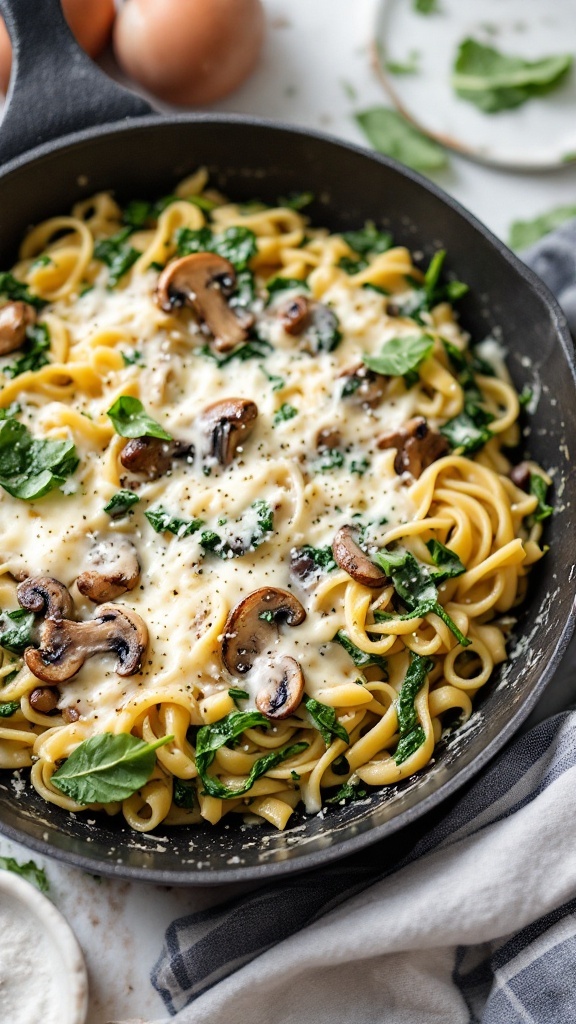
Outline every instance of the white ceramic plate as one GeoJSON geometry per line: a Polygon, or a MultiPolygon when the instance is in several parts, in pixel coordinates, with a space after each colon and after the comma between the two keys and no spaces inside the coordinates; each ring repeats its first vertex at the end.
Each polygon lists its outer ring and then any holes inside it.
{"type": "Polygon", "coordinates": [[[59,1024],[84,1024],[88,1006],[88,992],[86,968],[80,947],[69,925],[53,904],[32,885],[10,871],[0,870],[0,926],[3,934],[0,938],[0,1019],[3,1024],[36,1024],[53,1020],[59,1024]],[[25,1000],[30,998],[35,983],[38,989],[32,1016],[27,1016],[25,1000]],[[5,940],[5,951],[2,957],[2,936],[5,940]],[[24,938],[29,933],[30,943],[24,938]]]}
{"type": "Polygon", "coordinates": [[[451,73],[459,44],[469,36],[508,55],[517,55],[529,60],[560,54],[572,54],[576,63],[576,3],[571,0],[438,0],[438,12],[426,15],[416,13],[413,0],[382,0],[378,9],[374,50],[378,73],[397,108],[422,130],[447,146],[482,162],[523,170],[550,169],[576,160],[576,66],[572,68],[563,82],[549,94],[530,100],[519,108],[486,115],[471,103],[458,97],[451,86],[451,73]],[[392,74],[385,68],[388,62],[406,63],[415,52],[418,71],[413,74],[392,74]]]}

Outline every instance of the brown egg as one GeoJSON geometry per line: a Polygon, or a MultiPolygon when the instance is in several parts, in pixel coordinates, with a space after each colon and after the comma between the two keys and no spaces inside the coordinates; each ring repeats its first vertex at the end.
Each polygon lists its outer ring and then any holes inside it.
{"type": "MultiPolygon", "coordinates": [[[[114,0],[61,0],[65,16],[71,30],[82,48],[92,57],[99,56],[109,40],[115,15],[114,0]]],[[[11,44],[4,22],[0,18],[0,90],[7,92],[11,67],[11,44]]]]}
{"type": "Polygon", "coordinates": [[[115,54],[120,65],[127,74],[156,96],[169,103],[195,106],[210,103],[228,94],[241,84],[254,68],[261,49],[264,33],[264,15],[261,0],[127,0],[117,17],[113,39],[115,54]]]}

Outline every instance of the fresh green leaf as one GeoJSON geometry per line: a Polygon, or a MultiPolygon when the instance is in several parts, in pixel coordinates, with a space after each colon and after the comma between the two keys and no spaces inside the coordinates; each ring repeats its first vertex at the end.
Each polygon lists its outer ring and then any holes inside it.
{"type": "Polygon", "coordinates": [[[441,426],[440,431],[446,438],[453,450],[459,450],[463,454],[469,454],[482,448],[493,435],[487,424],[491,422],[493,417],[480,407],[470,402],[465,405],[464,411],[441,426]]]}
{"type": "Polygon", "coordinates": [[[457,554],[437,540],[433,539],[425,543],[434,563],[438,567],[438,571],[431,572],[431,577],[437,585],[449,579],[462,575],[465,571],[465,567],[457,554]]]}
{"type": "Polygon", "coordinates": [[[180,539],[196,532],[204,525],[204,521],[200,519],[187,520],[177,516],[173,516],[163,505],[158,505],[148,509],[143,513],[150,524],[157,533],[169,532],[176,536],[180,539]]]}
{"type": "Polygon", "coordinates": [[[16,712],[20,710],[21,705],[19,699],[14,701],[4,702],[0,702],[0,719],[10,717],[16,712]]]}
{"type": "Polygon", "coordinates": [[[442,169],[448,163],[445,150],[415,128],[397,112],[388,108],[374,107],[354,115],[358,124],[376,150],[401,162],[417,170],[430,171],[442,169]]]}
{"type": "Polygon", "coordinates": [[[194,808],[195,802],[195,787],[193,783],[189,781],[176,778],[174,781],[173,794],[173,801],[176,806],[181,808],[190,810],[194,808]]]}
{"type": "Polygon", "coordinates": [[[541,238],[570,219],[576,217],[576,204],[558,206],[530,220],[521,220],[515,221],[511,224],[508,243],[514,250],[522,250],[534,244],[541,238]]]}
{"type": "Polygon", "coordinates": [[[370,461],[364,456],[361,460],[352,460],[350,464],[350,472],[361,477],[367,471],[370,466],[370,461]]]}
{"type": "Polygon", "coordinates": [[[459,46],[452,77],[452,85],[458,96],[472,103],[485,113],[493,113],[518,107],[534,97],[543,95],[560,85],[573,63],[572,54],[549,56],[531,62],[518,56],[505,55],[492,47],[467,37],[459,46]]]}
{"type": "Polygon", "coordinates": [[[11,418],[0,422],[0,485],[13,496],[25,500],[32,500],[42,497],[54,489],[61,486],[76,469],[79,461],[73,441],[63,440],[40,440],[33,438],[26,426],[11,418]]]}
{"type": "Polygon", "coordinates": [[[325,705],[311,697],[304,697],[304,704],[314,723],[320,732],[325,742],[327,747],[331,744],[333,736],[349,743],[349,736],[347,731],[338,721],[335,708],[325,705]]]}
{"type": "Polygon", "coordinates": [[[304,280],[292,278],[288,278],[277,275],[267,281],[266,287],[268,294],[267,304],[269,304],[273,297],[280,292],[294,289],[309,291],[309,287],[304,280]]]}
{"type": "Polygon", "coordinates": [[[154,204],[144,200],[131,200],[122,211],[122,219],[125,225],[135,230],[145,227],[149,221],[153,219],[154,204]]]}
{"type": "Polygon", "coordinates": [[[32,294],[26,284],[17,280],[10,272],[0,272],[0,294],[12,301],[23,301],[40,310],[47,304],[45,300],[32,294]]]}
{"type": "Polygon", "coordinates": [[[145,437],[152,437],[165,440],[171,440],[172,436],[158,423],[147,414],[140,400],[131,396],[121,395],[108,410],[107,414],[111,420],[117,433],[122,436],[130,438],[145,437]]]}
{"type": "Polygon", "coordinates": [[[4,374],[9,378],[13,378],[27,371],[35,371],[47,364],[49,360],[46,354],[50,347],[50,337],[47,325],[43,323],[38,323],[26,328],[26,339],[20,354],[13,363],[6,365],[3,369],[4,374]]]}
{"type": "Polygon", "coordinates": [[[537,509],[533,514],[535,521],[540,522],[551,516],[554,510],[553,507],[546,503],[546,498],[549,486],[544,478],[540,475],[536,473],[530,473],[530,494],[536,497],[538,501],[537,509]]]}
{"type": "Polygon", "coordinates": [[[363,229],[352,231],[342,233],[342,237],[352,250],[361,256],[366,256],[379,254],[387,251],[393,244],[393,237],[390,232],[378,230],[372,221],[367,221],[363,229]]]}
{"type": "Polygon", "coordinates": [[[9,406],[4,408],[0,408],[0,421],[1,421],[15,417],[17,414],[21,412],[21,406],[16,402],[12,402],[9,406]]]}
{"type": "Polygon", "coordinates": [[[425,733],[421,725],[417,725],[410,733],[400,739],[395,752],[394,757],[395,762],[398,766],[410,756],[426,741],[425,733]]]}
{"type": "Polygon", "coordinates": [[[266,357],[272,346],[262,338],[254,338],[249,341],[242,343],[230,352],[224,355],[220,356],[208,345],[203,346],[197,350],[197,353],[210,359],[216,363],[219,367],[226,365],[235,359],[242,361],[246,361],[252,358],[261,358],[266,357]]]}
{"type": "Polygon", "coordinates": [[[313,193],[308,191],[309,192],[293,193],[286,197],[280,197],[278,200],[278,206],[286,207],[298,211],[303,209],[314,201],[315,197],[313,193]]]}
{"type": "Polygon", "coordinates": [[[18,609],[7,613],[7,617],[17,624],[13,627],[3,631],[0,635],[0,644],[4,649],[16,654],[22,654],[26,647],[31,644],[32,634],[32,630],[35,618],[34,613],[28,612],[23,609],[18,609]]]}
{"type": "Polygon", "coordinates": [[[244,227],[229,227],[223,233],[215,235],[210,228],[204,227],[197,230],[186,228],[177,229],[176,235],[177,255],[182,256],[197,252],[214,252],[226,259],[233,265],[236,271],[243,271],[248,269],[250,261],[257,252],[256,236],[252,231],[244,227]]]}
{"type": "Polygon", "coordinates": [[[172,740],[174,736],[165,736],[150,744],[130,734],[101,733],[83,741],[54,773],[50,782],[79,804],[101,803],[105,804],[126,799],[148,782],[156,762],[156,750],[172,740]]]}
{"type": "Polygon", "coordinates": [[[94,258],[104,263],[109,268],[108,287],[113,289],[121,279],[130,269],[139,257],[141,253],[130,245],[127,241],[133,230],[130,225],[114,235],[96,242],[94,246],[94,258]]]}
{"type": "Polygon", "coordinates": [[[224,718],[210,725],[199,727],[196,739],[196,764],[202,779],[215,758],[217,750],[225,745],[234,743],[242,734],[245,730],[258,727],[269,728],[270,722],[260,711],[232,711],[224,718]]]}
{"type": "Polygon", "coordinates": [[[337,564],[334,558],[331,546],[319,547],[314,547],[306,544],[294,550],[294,554],[296,558],[303,558],[310,559],[316,568],[329,572],[337,568],[337,564]]]}
{"type": "Polygon", "coordinates": [[[110,500],[104,507],[103,511],[107,513],[112,519],[120,518],[127,514],[134,504],[139,503],[140,499],[135,492],[127,489],[120,489],[110,500]]]}
{"type": "Polygon", "coordinates": [[[338,262],[338,267],[343,270],[349,275],[354,275],[365,269],[368,265],[368,263],[365,259],[359,258],[354,259],[347,256],[342,256],[338,262]]]}
{"type": "Polygon", "coordinates": [[[298,415],[298,409],[285,401],[280,407],[274,415],[273,421],[275,425],[279,423],[287,421],[298,415]]]}
{"type": "Polygon", "coordinates": [[[315,464],[315,468],[322,472],[328,472],[340,468],[344,465],[344,455],[339,449],[333,448],[331,449],[323,449],[320,458],[315,464]]]}
{"type": "Polygon", "coordinates": [[[339,630],[334,637],[333,641],[339,643],[350,656],[357,667],[362,668],[366,668],[372,666],[376,666],[382,669],[387,679],[387,660],[383,656],[371,654],[363,651],[352,642],[344,630],[339,630]]]}
{"type": "Polygon", "coordinates": [[[144,366],[143,359],[144,357],[142,351],[133,348],[131,351],[121,351],[122,360],[126,366],[133,365],[144,366]]]}
{"type": "Polygon", "coordinates": [[[271,391],[277,391],[282,390],[285,386],[285,380],[280,375],[270,374],[264,365],[260,364],[259,368],[267,379],[273,386],[271,391]]]}
{"type": "Polygon", "coordinates": [[[228,691],[229,695],[235,703],[249,699],[249,693],[241,688],[231,687],[228,691]]]}
{"type": "Polygon", "coordinates": [[[415,700],[423,685],[427,676],[434,666],[433,660],[427,657],[423,657],[411,652],[409,666],[398,697],[397,706],[398,722],[400,738],[394,757],[396,764],[400,764],[419,748],[425,740],[425,733],[418,721],[415,704],[415,700]]]}
{"type": "MultiPolygon", "coordinates": [[[[439,602],[436,584],[451,576],[458,575],[465,570],[461,563],[456,564],[456,556],[442,545],[438,545],[441,551],[433,547],[431,553],[433,559],[440,558],[439,571],[435,572],[428,566],[422,564],[407,550],[400,548],[394,550],[382,549],[377,553],[374,559],[384,570],[387,576],[391,579],[397,594],[408,610],[408,614],[393,615],[403,621],[433,613],[442,619],[462,646],[467,646],[471,643],[463,634],[439,602]]],[[[375,612],[375,621],[384,621],[391,616],[387,613],[375,612]]]]}
{"type": "Polygon", "coordinates": [[[415,12],[426,15],[439,12],[439,0],[413,0],[413,8],[415,12]]]}
{"type": "Polygon", "coordinates": [[[309,746],[306,742],[300,742],[264,755],[255,761],[246,780],[237,787],[225,787],[215,776],[203,775],[199,767],[198,771],[204,785],[205,792],[210,796],[222,799],[232,799],[243,795],[251,789],[257,779],[286,760],[298,755],[309,746]]]}
{"type": "Polygon", "coordinates": [[[423,361],[428,358],[432,351],[434,344],[434,339],[425,334],[393,338],[385,343],[379,354],[373,356],[365,355],[362,362],[370,369],[377,373],[389,376],[403,376],[418,368],[423,361]]]}
{"type": "Polygon", "coordinates": [[[35,269],[44,267],[54,265],[53,259],[46,253],[40,255],[33,261],[31,269],[35,269]]]}
{"type": "Polygon", "coordinates": [[[384,66],[386,71],[393,75],[400,76],[417,74],[419,70],[419,52],[412,49],[406,61],[384,60],[384,66]]]}
{"type": "Polygon", "coordinates": [[[534,394],[533,389],[524,384],[522,391],[518,394],[518,402],[521,407],[525,407],[529,405],[532,399],[534,394]]]}
{"type": "Polygon", "coordinates": [[[49,884],[44,869],[39,867],[33,860],[21,864],[11,857],[0,857],[0,868],[11,871],[16,874],[35,885],[41,892],[46,893],[49,889],[49,884]]]}
{"type": "Polygon", "coordinates": [[[365,798],[368,793],[367,789],[359,788],[359,782],[345,782],[340,788],[335,795],[327,799],[325,803],[332,804],[340,804],[344,802],[352,802],[359,799],[365,798]]]}

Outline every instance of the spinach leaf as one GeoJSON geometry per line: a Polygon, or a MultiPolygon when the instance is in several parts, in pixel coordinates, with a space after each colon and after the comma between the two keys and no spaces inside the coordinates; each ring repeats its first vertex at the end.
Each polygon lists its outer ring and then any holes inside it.
{"type": "Polygon", "coordinates": [[[425,334],[392,338],[384,344],[379,354],[371,356],[366,354],[362,360],[368,368],[378,373],[389,376],[403,376],[417,369],[424,360],[428,358],[432,351],[434,344],[434,339],[425,334]]]}
{"type": "Polygon", "coordinates": [[[432,257],[425,273],[422,285],[417,285],[408,300],[401,304],[399,309],[400,315],[409,316],[422,323],[421,314],[429,311],[442,302],[448,302],[453,303],[465,295],[470,288],[463,282],[455,280],[441,281],[441,276],[446,256],[446,250],[439,250],[432,257]]]}
{"type": "Polygon", "coordinates": [[[361,477],[368,470],[370,466],[370,462],[368,458],[364,457],[359,460],[352,460],[350,463],[350,472],[357,475],[361,477]]]}
{"type": "Polygon", "coordinates": [[[324,547],[314,547],[310,545],[304,545],[294,550],[299,558],[307,558],[311,560],[316,568],[322,569],[327,572],[332,571],[337,568],[337,564],[334,558],[332,548],[328,545],[324,547]]]}
{"type": "Polygon", "coordinates": [[[533,97],[545,94],[558,86],[572,66],[573,56],[568,54],[545,57],[534,61],[529,61],[517,56],[505,55],[494,48],[478,42],[472,38],[467,38],[460,44],[455,63],[452,78],[452,85],[458,96],[472,103],[485,113],[493,113],[518,107],[533,97]]]}
{"type": "Polygon", "coordinates": [[[315,468],[319,471],[324,473],[336,469],[341,468],[344,464],[344,455],[338,448],[333,448],[331,449],[325,449],[322,451],[320,459],[315,464],[315,468]]]}
{"type": "Polygon", "coordinates": [[[378,230],[372,221],[367,221],[363,229],[352,231],[342,233],[342,238],[349,246],[353,251],[362,256],[374,255],[382,253],[388,250],[393,244],[393,237],[390,232],[378,230]]]}
{"type": "Polygon", "coordinates": [[[278,206],[286,207],[293,210],[298,211],[303,209],[314,201],[315,197],[313,193],[308,191],[309,192],[293,193],[286,197],[280,197],[278,200],[278,206]]]}
{"type": "Polygon", "coordinates": [[[155,766],[157,749],[172,740],[174,736],[165,736],[150,744],[130,734],[123,733],[119,734],[103,733],[83,741],[54,773],[51,780],[56,787],[79,804],[108,803],[124,800],[143,786],[148,780],[155,766]]]}
{"type": "Polygon", "coordinates": [[[4,702],[0,702],[0,719],[10,717],[21,708],[20,700],[14,700],[16,701],[4,702]]]}
{"type": "Polygon", "coordinates": [[[174,781],[173,796],[174,804],[178,807],[186,809],[193,809],[195,804],[195,787],[193,783],[189,781],[176,778],[174,781]]]}
{"type": "Polygon", "coordinates": [[[3,372],[9,378],[13,378],[27,371],[35,371],[41,368],[49,362],[46,353],[50,346],[50,337],[47,325],[43,323],[38,323],[27,328],[25,342],[21,352],[14,362],[4,367],[3,372]]]}
{"type": "Polygon", "coordinates": [[[188,536],[194,533],[204,525],[204,521],[200,519],[187,520],[173,515],[165,509],[163,505],[159,505],[148,509],[143,513],[150,524],[157,533],[168,532],[180,538],[188,536]]]}
{"type": "Polygon", "coordinates": [[[307,748],[308,744],[301,742],[285,747],[278,751],[266,754],[255,761],[246,780],[238,787],[225,787],[215,776],[205,775],[198,769],[206,793],[211,796],[222,799],[231,799],[245,794],[251,789],[256,780],[283,761],[295,756],[307,748]]]}
{"type": "Polygon", "coordinates": [[[435,564],[438,568],[438,571],[434,571],[430,574],[435,583],[439,584],[450,578],[456,577],[465,573],[465,567],[457,554],[437,540],[433,539],[425,543],[435,564]]]}
{"type": "Polygon", "coordinates": [[[226,259],[233,265],[236,271],[244,271],[248,269],[250,261],[257,252],[256,236],[252,231],[244,227],[229,227],[223,233],[215,235],[210,228],[204,227],[197,230],[186,228],[177,229],[176,235],[177,255],[182,256],[198,252],[214,252],[226,259]]]}
{"type": "Polygon", "coordinates": [[[268,280],[266,287],[268,294],[267,304],[269,304],[273,297],[280,292],[287,290],[296,289],[309,291],[309,287],[305,280],[283,277],[278,275],[268,280]]]}
{"type": "MultiPolygon", "coordinates": [[[[206,786],[207,772],[214,760],[218,749],[227,744],[231,745],[240,737],[245,730],[258,727],[268,728],[270,724],[269,720],[258,711],[232,711],[224,718],[210,725],[199,727],[196,739],[196,765],[207,792],[214,796],[206,786]]],[[[215,787],[225,789],[217,780],[210,777],[215,787]]]]}
{"type": "Polygon", "coordinates": [[[73,441],[63,440],[40,440],[33,438],[25,425],[10,418],[0,422],[0,486],[14,497],[26,500],[38,499],[64,483],[68,476],[74,473],[79,462],[73,441]]]}
{"type": "Polygon", "coordinates": [[[298,409],[285,401],[279,408],[274,415],[273,422],[275,425],[279,423],[287,421],[298,415],[298,409]]]}
{"type": "Polygon", "coordinates": [[[35,617],[33,613],[28,612],[23,609],[17,609],[7,613],[7,617],[17,624],[14,627],[3,631],[0,635],[0,646],[12,653],[21,654],[31,643],[33,626],[35,617]]]}
{"type": "Polygon", "coordinates": [[[425,734],[422,726],[418,724],[413,730],[399,740],[394,756],[395,763],[399,765],[415,752],[425,741],[425,734]]]}
{"type": "Polygon", "coordinates": [[[368,263],[365,259],[359,258],[354,259],[347,256],[342,256],[338,262],[338,267],[343,270],[349,275],[353,275],[358,273],[365,269],[368,265],[368,263]]]}
{"type": "Polygon", "coordinates": [[[552,515],[554,508],[546,503],[546,498],[549,486],[544,478],[538,474],[530,473],[530,494],[534,496],[538,499],[538,504],[536,510],[533,515],[535,521],[540,522],[552,515]]]}
{"type": "Polygon", "coordinates": [[[338,721],[336,715],[336,710],[332,707],[325,705],[311,697],[304,697],[304,703],[314,723],[320,732],[327,747],[331,744],[333,736],[343,740],[347,743],[349,742],[349,736],[347,731],[338,721]]]}
{"type": "Polygon", "coordinates": [[[332,641],[339,643],[350,656],[357,667],[362,668],[366,668],[372,666],[378,666],[383,670],[387,679],[387,660],[382,656],[368,653],[363,651],[352,642],[344,630],[339,630],[332,641]]]}
{"type": "Polygon", "coordinates": [[[413,127],[407,120],[394,110],[382,107],[374,107],[355,114],[355,119],[372,145],[377,151],[394,158],[417,170],[430,171],[441,169],[447,165],[447,158],[445,150],[432,140],[413,127]]]}
{"type": "Polygon", "coordinates": [[[401,688],[397,704],[398,722],[400,738],[394,757],[396,764],[400,764],[419,748],[425,740],[425,733],[418,721],[415,705],[415,700],[423,685],[429,672],[433,669],[434,663],[431,658],[423,657],[411,652],[410,664],[401,688]]]}
{"type": "Polygon", "coordinates": [[[4,295],[8,299],[12,301],[23,301],[40,310],[47,304],[46,300],[32,294],[26,284],[17,280],[10,272],[0,272],[0,295],[4,295]]]}
{"type": "Polygon", "coordinates": [[[111,420],[117,433],[122,436],[130,438],[145,437],[152,437],[165,440],[171,440],[172,436],[159,424],[147,414],[140,400],[131,396],[121,395],[108,410],[107,414],[111,420]]]}
{"type": "MultiPolygon", "coordinates": [[[[462,646],[468,646],[471,641],[466,638],[439,602],[436,584],[452,576],[460,575],[466,569],[455,555],[439,544],[440,552],[436,547],[429,548],[434,562],[440,566],[439,571],[435,572],[421,563],[407,550],[400,548],[395,550],[381,549],[374,559],[384,570],[391,579],[397,594],[408,609],[408,613],[396,616],[404,621],[434,613],[442,619],[462,646]]],[[[391,617],[389,613],[375,612],[375,621],[384,621],[391,617]]]]}
{"type": "Polygon", "coordinates": [[[213,552],[223,559],[244,554],[249,550],[253,550],[261,544],[273,529],[273,510],[264,499],[257,499],[249,508],[256,511],[255,523],[249,509],[246,514],[252,521],[252,527],[250,535],[247,540],[243,523],[244,515],[237,521],[239,528],[239,537],[228,540],[223,538],[216,532],[212,530],[202,531],[200,538],[200,543],[204,550],[213,552]]]}
{"type": "Polygon", "coordinates": [[[20,863],[11,857],[0,857],[0,868],[11,871],[16,874],[35,885],[41,892],[46,893],[49,889],[49,884],[46,875],[45,870],[41,868],[32,860],[25,863],[20,863]]]}
{"type": "Polygon", "coordinates": [[[221,356],[206,345],[196,350],[198,354],[213,360],[220,368],[235,359],[243,361],[253,358],[262,358],[266,356],[272,347],[268,342],[260,338],[254,338],[250,340],[242,343],[230,352],[221,356]]]}
{"type": "Polygon", "coordinates": [[[229,695],[235,703],[249,699],[249,693],[241,688],[231,687],[228,691],[229,695]]]}
{"type": "Polygon", "coordinates": [[[531,220],[523,221],[516,221],[511,224],[508,243],[512,249],[521,250],[527,248],[554,229],[571,218],[576,217],[576,205],[566,205],[557,207],[531,220]]]}
{"type": "Polygon", "coordinates": [[[128,239],[134,229],[129,225],[114,235],[96,242],[94,246],[94,257],[109,267],[108,288],[114,288],[133,265],[139,257],[142,254],[128,243],[128,239]]]}
{"type": "Polygon", "coordinates": [[[135,492],[127,489],[121,489],[113,495],[109,502],[105,505],[103,510],[113,519],[117,519],[125,516],[134,504],[139,503],[140,499],[135,492]]]}
{"type": "Polygon", "coordinates": [[[327,799],[325,803],[332,804],[338,804],[352,802],[355,800],[362,799],[368,795],[368,791],[363,788],[359,788],[359,782],[345,782],[340,788],[335,795],[327,799]]]}
{"type": "Polygon", "coordinates": [[[134,365],[144,367],[145,365],[143,361],[144,356],[142,351],[137,349],[133,349],[130,351],[122,351],[121,356],[125,366],[134,365]]]}
{"type": "Polygon", "coordinates": [[[439,12],[439,0],[413,0],[413,8],[415,12],[426,15],[439,12]]]}
{"type": "Polygon", "coordinates": [[[460,450],[462,454],[468,454],[477,451],[487,443],[493,435],[488,425],[493,419],[492,415],[471,401],[466,401],[463,412],[457,415],[440,427],[440,431],[447,439],[452,450],[460,450]]]}

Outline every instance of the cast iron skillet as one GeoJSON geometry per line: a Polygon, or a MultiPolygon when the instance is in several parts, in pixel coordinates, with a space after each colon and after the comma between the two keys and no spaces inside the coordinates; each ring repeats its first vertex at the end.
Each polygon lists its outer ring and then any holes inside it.
{"type": "Polygon", "coordinates": [[[203,163],[210,168],[213,183],[236,200],[258,197],[272,202],[291,191],[311,190],[318,198],[310,210],[312,221],[339,230],[358,228],[368,219],[389,225],[397,241],[428,257],[440,245],[448,250],[448,266],[472,287],[462,307],[462,321],[477,341],[498,329],[509,349],[509,365],[518,389],[526,382],[542,391],[538,407],[530,422],[529,452],[543,465],[554,469],[556,512],[546,531],[550,551],[532,573],[530,599],[512,640],[510,661],[485,690],[472,719],[418,777],[345,807],[333,807],[325,815],[298,818],[283,834],[226,821],[219,828],[163,829],[144,837],[103,816],[88,814],[72,816],[40,799],[28,784],[21,796],[9,773],[0,773],[0,830],[36,850],[66,860],[94,872],[172,884],[212,884],[267,877],[320,865],[392,834],[438,805],[488,762],[526,718],[556,669],[572,633],[576,567],[576,481],[567,450],[575,429],[576,387],[573,349],[561,311],[542,283],[472,216],[427,180],[389,160],[317,134],[239,117],[204,115],[152,116],[147,105],[103,76],[77,48],[60,15],[58,0],[0,0],[15,46],[15,70],[0,145],[0,267],[9,268],[25,228],[43,218],[68,211],[74,202],[102,189],[114,189],[120,200],[166,194],[176,181],[203,163]]]}

